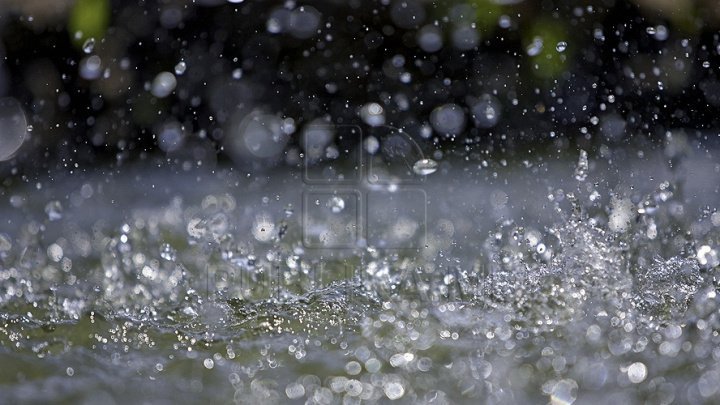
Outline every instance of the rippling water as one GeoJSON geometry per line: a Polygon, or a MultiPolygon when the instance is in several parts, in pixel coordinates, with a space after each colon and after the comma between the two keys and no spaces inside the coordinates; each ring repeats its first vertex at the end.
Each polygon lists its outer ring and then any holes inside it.
{"type": "Polygon", "coordinates": [[[303,180],[303,172],[271,171],[258,175],[223,169],[212,172],[187,171],[138,165],[112,171],[42,179],[25,187],[3,191],[0,213],[0,402],[128,403],[135,402],[347,403],[397,401],[409,403],[717,403],[720,399],[720,320],[717,273],[720,226],[718,184],[720,160],[702,148],[690,148],[683,159],[677,160],[667,149],[603,149],[598,156],[538,157],[478,160],[445,160],[414,182],[392,181],[386,185],[363,182],[331,192],[303,180]]]}

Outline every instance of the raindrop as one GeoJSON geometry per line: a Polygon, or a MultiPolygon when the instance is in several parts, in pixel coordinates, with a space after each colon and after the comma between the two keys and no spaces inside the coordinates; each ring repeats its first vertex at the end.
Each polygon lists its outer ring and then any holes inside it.
{"type": "Polygon", "coordinates": [[[379,142],[376,137],[372,136],[368,136],[364,141],[364,146],[366,151],[370,154],[376,154],[379,149],[379,142]]]}
{"type": "Polygon", "coordinates": [[[501,15],[498,21],[498,25],[502,28],[507,29],[511,27],[512,23],[512,21],[510,17],[506,15],[501,15]]]}
{"type": "Polygon", "coordinates": [[[243,118],[239,124],[232,125],[231,132],[232,136],[227,137],[227,146],[230,150],[238,159],[245,160],[249,157],[253,158],[266,159],[272,158],[282,153],[289,139],[289,135],[284,131],[285,125],[282,119],[274,115],[257,112],[252,112],[243,118]]]}
{"type": "Polygon", "coordinates": [[[567,42],[563,41],[559,41],[556,46],[556,50],[561,53],[565,51],[567,48],[567,42]]]}
{"type": "Polygon", "coordinates": [[[551,394],[551,404],[570,404],[574,403],[577,398],[577,394],[578,386],[577,382],[571,379],[559,380],[553,387],[551,394]]]}
{"type": "Polygon", "coordinates": [[[574,175],[575,179],[582,182],[586,180],[588,173],[589,168],[588,157],[588,153],[584,150],[580,150],[578,161],[576,165],[574,175]]]}
{"type": "Polygon", "coordinates": [[[334,196],[328,201],[327,205],[331,210],[334,213],[339,213],[343,211],[345,207],[345,202],[342,198],[337,196],[334,196]]]}
{"type": "Polygon", "coordinates": [[[478,32],[471,26],[467,25],[463,25],[453,30],[452,35],[452,40],[453,46],[459,50],[464,51],[471,50],[477,46],[480,38],[478,32]]]}
{"type": "Polygon", "coordinates": [[[270,241],[274,237],[275,231],[275,225],[272,221],[269,216],[265,215],[258,215],[254,221],[252,229],[252,233],[255,239],[261,242],[265,242],[270,241]]]}
{"type": "Polygon", "coordinates": [[[663,25],[658,25],[656,28],[656,32],[654,36],[656,40],[660,41],[664,41],[668,38],[669,34],[668,28],[663,25]]]}
{"type": "Polygon", "coordinates": [[[430,53],[436,52],[442,49],[443,45],[442,32],[438,27],[431,25],[426,25],[419,30],[416,36],[416,39],[419,47],[424,51],[430,53]]]}
{"type": "Polygon", "coordinates": [[[85,54],[89,54],[93,52],[96,43],[95,39],[91,37],[92,38],[88,38],[84,43],[83,42],[82,49],[85,54]]]}
{"type": "Polygon", "coordinates": [[[174,70],[176,75],[183,75],[185,72],[187,68],[186,62],[182,61],[179,61],[175,66],[174,70]]]}
{"type": "Polygon", "coordinates": [[[356,361],[350,361],[345,365],[345,369],[348,374],[351,375],[355,375],[359,374],[362,370],[361,369],[361,365],[356,361]]]}
{"type": "Polygon", "coordinates": [[[175,76],[171,73],[166,71],[162,71],[153,80],[151,88],[151,92],[154,96],[159,98],[163,98],[168,96],[174,91],[177,84],[177,80],[175,76]]]}
{"type": "Polygon", "coordinates": [[[628,377],[631,382],[635,384],[638,384],[645,380],[647,376],[647,367],[641,362],[635,362],[628,367],[627,372],[628,377]]]}
{"type": "Polygon", "coordinates": [[[290,32],[295,38],[302,39],[307,39],[317,34],[318,28],[321,22],[321,15],[319,11],[313,7],[309,6],[301,6],[290,13],[288,24],[288,28],[290,32]]]}
{"type": "Polygon", "coordinates": [[[164,243],[160,248],[160,257],[165,260],[170,261],[175,261],[177,257],[177,252],[170,244],[166,243],[164,243]]]}
{"type": "Polygon", "coordinates": [[[243,74],[243,70],[241,68],[237,68],[232,71],[232,75],[233,79],[238,80],[242,78],[243,74]]]}
{"type": "Polygon", "coordinates": [[[333,140],[335,135],[330,127],[329,127],[320,120],[317,120],[312,122],[304,128],[301,137],[301,144],[305,153],[306,158],[311,162],[315,161],[323,157],[325,149],[333,140]]]}
{"type": "Polygon", "coordinates": [[[458,135],[465,129],[465,116],[462,110],[462,108],[455,104],[449,103],[435,108],[431,113],[430,120],[433,127],[439,133],[447,135],[458,135]]]}
{"type": "Polygon", "coordinates": [[[385,119],[383,107],[380,104],[372,102],[364,105],[361,109],[360,114],[362,119],[367,125],[374,126],[379,126],[385,124],[385,119]]]}
{"type": "Polygon", "coordinates": [[[62,219],[63,208],[60,202],[56,200],[54,200],[47,203],[45,207],[45,213],[47,214],[50,221],[56,221],[62,219]]]}
{"type": "Polygon", "coordinates": [[[285,390],[286,394],[287,395],[289,399],[297,399],[302,398],[305,394],[305,390],[304,386],[296,382],[295,382],[288,384],[285,390]]]}
{"type": "Polygon", "coordinates": [[[181,124],[176,121],[171,121],[162,125],[159,131],[158,138],[158,145],[160,149],[166,152],[172,152],[178,150],[183,145],[185,137],[185,133],[181,124]]]}
{"type": "Polygon", "coordinates": [[[60,261],[63,257],[64,253],[62,247],[57,244],[53,243],[47,249],[47,254],[48,258],[54,262],[60,262],[60,261]]]}
{"type": "Polygon", "coordinates": [[[102,62],[100,57],[96,55],[92,55],[83,59],[80,63],[80,76],[84,79],[89,80],[93,80],[97,79],[101,76],[102,72],[102,62]]]}
{"type": "Polygon", "coordinates": [[[700,265],[710,268],[720,265],[720,258],[717,251],[713,249],[708,245],[704,245],[697,249],[697,259],[700,265]]]}
{"type": "Polygon", "coordinates": [[[530,56],[535,56],[539,55],[542,51],[543,47],[543,41],[541,37],[535,36],[532,41],[526,48],[526,53],[530,56]]]}
{"type": "Polygon", "coordinates": [[[417,175],[425,176],[433,173],[437,171],[438,166],[437,162],[431,159],[421,159],[416,162],[413,166],[413,170],[417,175]]]}
{"type": "Polygon", "coordinates": [[[384,385],[384,391],[387,397],[391,400],[395,400],[400,398],[405,394],[405,389],[403,385],[398,382],[389,382],[384,385]]]}
{"type": "Polygon", "coordinates": [[[481,97],[480,100],[470,105],[470,109],[471,115],[476,126],[482,128],[492,128],[497,124],[501,116],[501,104],[494,96],[486,94],[481,97]]]}
{"type": "Polygon", "coordinates": [[[13,156],[21,146],[25,140],[26,132],[28,127],[25,114],[19,102],[13,98],[2,98],[0,101],[0,161],[6,160],[13,156]]]}

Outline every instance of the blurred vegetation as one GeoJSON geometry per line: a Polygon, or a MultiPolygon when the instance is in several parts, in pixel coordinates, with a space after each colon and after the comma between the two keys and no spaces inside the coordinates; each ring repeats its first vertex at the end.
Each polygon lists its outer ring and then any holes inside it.
{"type": "Polygon", "coordinates": [[[77,0],[71,10],[68,22],[68,32],[72,35],[76,45],[82,45],[88,38],[104,38],[108,26],[110,15],[110,7],[109,0],[77,0]]]}
{"type": "MultiPolygon", "coordinates": [[[[43,171],[64,168],[72,170],[101,162],[153,158],[181,162],[215,154],[226,160],[225,142],[235,118],[258,110],[291,120],[296,128],[287,150],[297,150],[302,125],[325,116],[337,123],[360,123],[360,108],[371,101],[382,104],[386,123],[403,129],[428,148],[469,155],[487,150],[551,144],[562,148],[570,141],[591,147],[610,142],[623,142],[637,135],[660,139],[668,129],[679,127],[695,130],[694,136],[706,136],[718,126],[720,46],[720,5],[714,0],[595,0],[584,2],[565,0],[527,1],[476,0],[458,1],[305,1],[291,4],[281,1],[162,0],[156,1],[81,0],[73,1],[5,0],[0,12],[0,94],[21,100],[34,131],[14,161],[0,163],[0,170],[43,171]],[[433,109],[449,102],[462,106],[468,123],[461,136],[423,135],[433,109]],[[500,106],[500,121],[488,127],[474,124],[468,99],[491,96],[500,106]],[[173,72],[182,60],[187,70],[176,74],[177,84],[168,97],[158,97],[150,90],[154,79],[163,71],[173,72]],[[178,123],[183,132],[182,147],[168,151],[158,147],[158,132],[168,123],[178,123]],[[442,48],[426,52],[417,43],[422,27],[436,27],[442,33],[442,48]],[[91,37],[96,46],[87,54],[81,47],[91,37]]],[[[293,163],[292,159],[281,156],[259,164],[293,163]]],[[[253,165],[259,162],[234,162],[253,165]]]]}

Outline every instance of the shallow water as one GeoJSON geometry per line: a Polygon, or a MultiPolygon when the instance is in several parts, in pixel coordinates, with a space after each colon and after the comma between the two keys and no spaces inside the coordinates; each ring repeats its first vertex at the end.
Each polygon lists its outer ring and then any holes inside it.
{"type": "Polygon", "coordinates": [[[364,180],[341,185],[313,182],[304,171],[272,170],[250,174],[221,167],[209,171],[144,164],[37,180],[25,186],[2,190],[0,240],[0,402],[126,403],[131,402],[351,403],[397,401],[407,403],[672,403],[714,403],[720,401],[718,261],[720,238],[719,189],[720,159],[700,145],[689,145],[679,160],[668,147],[604,149],[585,162],[580,152],[546,156],[445,159],[427,176],[393,177],[386,184],[364,180]]]}

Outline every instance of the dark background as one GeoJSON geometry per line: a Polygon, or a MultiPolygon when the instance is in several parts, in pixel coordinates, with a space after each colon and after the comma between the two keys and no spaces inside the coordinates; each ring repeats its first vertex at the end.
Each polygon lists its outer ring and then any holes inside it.
{"type": "Polygon", "coordinates": [[[304,124],[319,118],[336,123],[363,123],[358,113],[365,103],[376,102],[383,106],[387,124],[403,129],[427,149],[472,156],[499,150],[525,152],[578,144],[592,151],[602,145],[661,140],[667,131],[682,128],[690,137],[717,139],[720,84],[718,80],[720,8],[714,1],[516,1],[309,1],[303,2],[247,1],[237,4],[220,1],[32,1],[5,1],[0,6],[0,97],[13,97],[21,102],[33,131],[15,158],[0,164],[6,186],[18,174],[31,176],[59,170],[85,170],[102,165],[118,165],[141,159],[154,159],[163,164],[187,161],[226,162],[241,166],[264,167],[295,163],[280,155],[267,159],[237,159],[224,148],[234,118],[257,110],[293,120],[298,129],[285,149],[301,151],[297,135],[304,124]],[[427,139],[420,135],[434,108],[452,102],[463,108],[468,119],[464,131],[456,137],[435,133],[427,139]],[[499,104],[500,120],[488,129],[473,124],[467,100],[488,95],[499,104]],[[171,96],[155,98],[148,88],[159,71],[170,71],[181,59],[188,65],[171,96]],[[319,29],[305,33],[303,22],[286,22],[278,34],[267,27],[270,15],[289,15],[300,8],[320,18],[319,29]],[[181,147],[170,152],[158,148],[157,131],[164,122],[178,122],[186,134],[181,147]],[[434,24],[443,32],[444,46],[436,52],[426,52],[417,45],[417,30],[428,24],[434,24]],[[477,46],[463,51],[452,44],[453,31],[468,26],[479,34],[477,46]],[[83,59],[95,54],[101,58],[103,75],[88,81],[79,75],[83,59]],[[538,37],[544,44],[539,54],[531,57],[529,48],[538,37]],[[95,48],[86,55],[81,46],[90,36],[96,40],[95,48]],[[561,53],[555,45],[561,40],[568,45],[561,53]],[[410,82],[401,81],[401,73],[410,73],[410,82]],[[240,79],[232,76],[236,69],[243,70],[240,79]]]}

